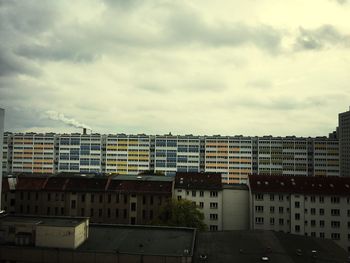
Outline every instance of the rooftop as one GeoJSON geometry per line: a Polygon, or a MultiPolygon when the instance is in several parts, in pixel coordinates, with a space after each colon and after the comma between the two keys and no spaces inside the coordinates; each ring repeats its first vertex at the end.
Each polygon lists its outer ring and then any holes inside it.
{"type": "Polygon", "coordinates": [[[350,196],[350,177],[322,176],[324,177],[298,176],[271,176],[253,175],[249,175],[249,185],[252,192],[286,193],[312,194],[319,195],[341,195],[350,196]]]}
{"type": "Polygon", "coordinates": [[[0,224],[12,224],[16,223],[23,224],[31,224],[49,226],[69,227],[73,227],[78,225],[85,221],[85,220],[89,218],[83,217],[49,217],[41,216],[19,215],[9,215],[5,214],[5,215],[0,216],[0,224]]]}
{"type": "Polygon", "coordinates": [[[204,257],[208,263],[213,262],[257,262],[264,261],[261,257],[267,257],[269,262],[274,262],[305,263],[314,262],[314,254],[320,260],[316,262],[346,262],[347,258],[347,253],[331,240],[307,237],[270,231],[233,231],[211,232],[200,232],[197,234],[196,247],[194,258],[194,262],[203,262],[204,257]]]}
{"type": "Polygon", "coordinates": [[[219,173],[185,173],[177,172],[175,178],[175,188],[191,189],[208,190],[218,190],[222,189],[221,174],[219,173]]]}
{"type": "Polygon", "coordinates": [[[133,254],[156,255],[167,255],[171,256],[192,255],[196,231],[191,228],[164,227],[142,226],[110,225],[95,225],[91,224],[88,240],[77,249],[80,251],[98,251],[115,252],[133,254]]]}

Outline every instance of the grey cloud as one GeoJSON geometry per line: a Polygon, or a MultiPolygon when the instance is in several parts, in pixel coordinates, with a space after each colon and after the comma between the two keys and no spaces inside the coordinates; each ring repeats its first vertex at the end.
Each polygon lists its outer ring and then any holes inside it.
{"type": "Polygon", "coordinates": [[[20,74],[33,75],[38,75],[39,71],[36,66],[31,63],[30,63],[19,58],[12,54],[11,51],[4,49],[0,46],[0,77],[14,75],[20,74]]]}
{"type": "Polygon", "coordinates": [[[345,47],[349,47],[350,43],[350,36],[348,35],[341,34],[336,28],[331,25],[324,25],[318,28],[309,30],[301,27],[299,30],[299,34],[296,39],[295,48],[297,50],[317,50],[325,48],[331,46],[336,45],[340,45],[345,47]]]}
{"type": "Polygon", "coordinates": [[[348,0],[332,0],[335,1],[340,4],[342,5],[348,2],[346,1],[348,0]]]}

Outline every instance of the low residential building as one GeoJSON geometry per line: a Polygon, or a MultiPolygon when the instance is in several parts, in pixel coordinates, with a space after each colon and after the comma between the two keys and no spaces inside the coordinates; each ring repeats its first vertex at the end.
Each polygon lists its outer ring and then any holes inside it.
{"type": "Polygon", "coordinates": [[[157,215],[160,209],[173,195],[173,177],[155,176],[85,176],[66,174],[62,174],[58,176],[19,176],[15,186],[15,190],[11,190],[8,182],[4,185],[2,205],[9,211],[18,214],[23,214],[55,216],[86,216],[90,217],[91,222],[99,223],[140,224],[149,224],[157,215]]]}
{"type": "Polygon", "coordinates": [[[82,218],[21,216],[6,215],[0,217],[0,262],[28,262],[47,263],[51,262],[92,263],[102,263],[116,262],[120,263],[133,262],[171,262],[178,263],[182,262],[191,263],[194,252],[196,230],[192,228],[141,226],[111,225],[89,225],[88,219],[82,218]]]}
{"type": "Polygon", "coordinates": [[[282,231],[283,232],[321,238],[332,239],[342,247],[350,252],[350,178],[329,176],[325,177],[291,176],[260,176],[256,175],[249,177],[250,197],[250,221],[251,229],[282,231]]]}
{"type": "Polygon", "coordinates": [[[2,245],[7,244],[23,246],[28,246],[47,247],[58,248],[75,249],[87,240],[89,231],[89,218],[69,217],[58,217],[54,218],[50,217],[21,216],[15,215],[13,216],[4,214],[0,216],[0,230],[1,234],[0,243],[2,245]]]}
{"type": "Polygon", "coordinates": [[[244,230],[249,229],[249,211],[248,207],[249,193],[246,185],[228,185],[222,184],[221,178],[221,174],[215,173],[177,173],[175,177],[175,195],[177,199],[186,199],[192,201],[204,215],[204,221],[210,231],[233,230],[244,230]]]}

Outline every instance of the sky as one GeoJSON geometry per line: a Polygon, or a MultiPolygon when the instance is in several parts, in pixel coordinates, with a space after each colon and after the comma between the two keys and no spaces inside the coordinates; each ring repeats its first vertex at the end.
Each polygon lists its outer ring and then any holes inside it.
{"type": "Polygon", "coordinates": [[[81,127],[86,126],[99,133],[156,134],[233,135],[260,136],[264,135],[283,136],[323,136],[334,130],[337,125],[338,113],[349,110],[350,99],[350,0],[214,0],[74,0],[47,1],[35,0],[0,0],[0,108],[6,109],[5,130],[15,132],[81,132],[81,127]]]}

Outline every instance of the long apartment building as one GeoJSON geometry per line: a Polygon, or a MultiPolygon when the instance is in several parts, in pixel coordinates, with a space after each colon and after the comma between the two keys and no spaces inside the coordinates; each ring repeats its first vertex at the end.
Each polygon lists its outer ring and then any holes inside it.
{"type": "Polygon", "coordinates": [[[4,178],[2,189],[2,207],[7,212],[22,215],[55,216],[75,216],[90,217],[90,222],[94,223],[123,224],[148,224],[157,216],[160,209],[167,201],[173,197],[174,181],[174,177],[156,176],[86,176],[67,174],[61,174],[57,176],[20,176],[16,178],[4,178]]]}
{"type": "Polygon", "coordinates": [[[251,229],[282,231],[282,232],[333,240],[346,250],[350,252],[350,178],[344,177],[335,177],[283,176],[265,176],[258,175],[249,177],[250,199],[250,221],[251,229]]]}
{"type": "Polygon", "coordinates": [[[91,134],[38,134],[34,133],[16,134],[6,133],[4,137],[4,145],[3,149],[4,157],[3,163],[4,171],[8,173],[50,173],[67,172],[119,174],[126,175],[135,175],[147,171],[160,172],[173,177],[176,172],[208,172],[221,174],[223,183],[231,184],[236,183],[247,184],[249,174],[276,175],[299,175],[318,176],[339,175],[339,140],[323,137],[310,138],[266,136],[262,137],[226,136],[206,136],[140,135],[113,134],[109,135],[91,134]]]}
{"type": "Polygon", "coordinates": [[[55,162],[55,157],[57,152],[55,148],[55,145],[57,137],[52,133],[41,134],[33,133],[20,133],[18,134],[14,134],[11,139],[9,138],[10,134],[7,134],[7,155],[11,154],[9,151],[9,147],[12,141],[12,152],[11,172],[16,173],[20,172],[35,173],[53,173],[56,171],[55,162]]]}
{"type": "Polygon", "coordinates": [[[119,134],[117,135],[109,135],[104,138],[103,167],[102,165],[104,173],[117,173],[122,175],[127,174],[132,175],[136,175],[144,171],[150,170],[151,150],[150,152],[151,143],[150,136],[144,135],[131,135],[119,134]]]}

